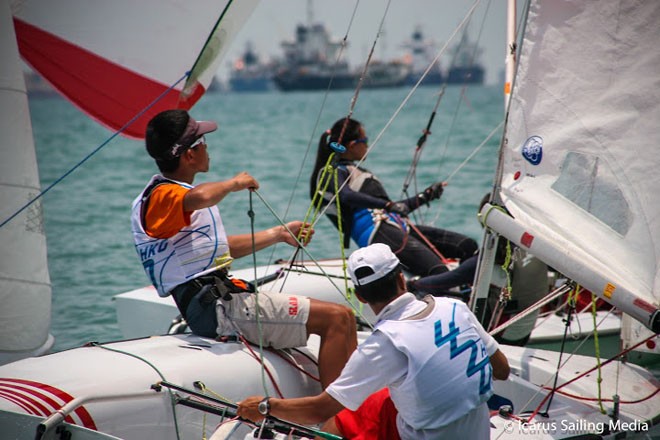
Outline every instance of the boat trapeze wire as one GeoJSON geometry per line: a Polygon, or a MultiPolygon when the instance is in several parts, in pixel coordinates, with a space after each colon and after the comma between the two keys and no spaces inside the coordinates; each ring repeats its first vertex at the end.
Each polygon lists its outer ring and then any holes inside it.
{"type": "MultiPolygon", "coordinates": [[[[487,136],[478,146],[474,148],[470,154],[454,169],[444,181],[447,182],[451,181],[456,174],[472,160],[475,156],[490,140],[504,125],[504,120],[502,120],[487,136]]],[[[440,213],[439,211],[430,223],[432,224],[434,223],[439,219],[440,213]]]]}
{"type": "MultiPolygon", "coordinates": [[[[368,147],[364,157],[356,163],[356,168],[360,166],[379,142],[383,135],[394,121],[420,85],[429,73],[434,64],[446,50],[449,44],[459,31],[467,22],[476,7],[477,7],[481,0],[476,0],[461,22],[454,30],[445,44],[440,50],[436,57],[422,74],[418,80],[396,109],[384,126],[377,135],[374,141],[368,147]]],[[[336,193],[327,203],[323,210],[320,212],[319,217],[326,212],[329,207],[336,199],[336,193]]],[[[342,190],[349,180],[350,174],[343,184],[339,187],[338,191],[342,190]]]]}
{"type": "MultiPolygon", "coordinates": [[[[431,132],[431,128],[439,107],[448,85],[448,79],[446,78],[441,84],[437,99],[426,126],[416,144],[410,166],[406,177],[402,186],[401,197],[409,197],[408,189],[411,183],[415,183],[413,192],[418,193],[416,182],[416,172],[419,161],[420,161],[423,148],[431,132]]],[[[463,35],[459,43],[459,49],[455,50],[450,65],[450,69],[454,65],[458,54],[467,34],[467,21],[464,21],[457,29],[463,28],[463,35]]],[[[446,50],[447,43],[432,61],[427,68],[427,73],[433,67],[446,50]]],[[[451,135],[456,119],[456,115],[461,101],[459,100],[457,104],[449,131],[451,135]]],[[[482,22],[477,43],[479,40],[485,23],[485,19],[490,4],[489,0],[482,22]]],[[[446,153],[449,141],[449,135],[448,135],[443,153],[440,158],[441,160],[446,153]]],[[[474,12],[474,8],[467,13],[466,17],[471,19],[474,12]]],[[[471,65],[478,46],[475,45],[473,57],[470,62],[471,65]]],[[[453,39],[454,35],[450,38],[453,39]]]]}
{"type": "Polygon", "coordinates": [[[352,97],[350,101],[349,109],[340,133],[337,143],[342,144],[344,135],[349,121],[354,111],[358,98],[369,68],[375,49],[378,40],[382,32],[384,22],[390,7],[391,0],[388,0],[387,4],[379,25],[378,30],[372,44],[372,46],[366,60],[352,97]]]}
{"type": "MultiPolygon", "coordinates": [[[[352,98],[351,98],[348,112],[341,129],[339,137],[337,141],[338,147],[342,144],[344,135],[349,121],[353,113],[365,78],[377,43],[379,38],[382,33],[382,29],[390,7],[391,0],[389,0],[386,6],[380,22],[378,30],[372,44],[371,50],[367,57],[364,67],[356,85],[352,98]]],[[[315,219],[319,216],[319,210],[322,200],[319,200],[319,206],[315,207],[315,201],[313,198],[307,212],[306,219],[310,214],[315,219]]],[[[300,249],[298,247],[290,260],[292,266],[299,255],[300,249]]],[[[344,264],[343,268],[345,279],[345,290],[348,291],[346,268],[344,264]]],[[[328,159],[328,163],[324,169],[324,173],[328,170],[328,166],[334,158],[334,152],[328,159]]],[[[345,261],[344,247],[340,243],[342,261],[345,261]]],[[[343,242],[343,232],[340,226],[339,235],[343,242]]],[[[335,189],[337,188],[336,181],[336,173],[335,176],[335,189]]],[[[313,219],[312,226],[317,222],[313,219]]],[[[326,189],[329,182],[325,183],[326,189]]],[[[331,88],[329,84],[328,90],[331,88]]]]}
{"type": "MultiPolygon", "coordinates": [[[[365,155],[362,159],[358,161],[356,168],[359,167],[378,142],[384,133],[396,118],[405,105],[428,74],[435,63],[446,50],[450,42],[461,28],[465,25],[481,0],[477,0],[470,9],[462,21],[452,33],[449,39],[441,49],[437,55],[420,77],[386,124],[377,136],[374,142],[368,147],[365,155]]],[[[315,219],[311,224],[313,228],[318,220],[327,210],[337,198],[337,196],[345,186],[350,178],[350,174],[348,179],[345,180],[342,185],[335,189],[335,193],[322,209],[318,210],[313,217],[315,219]]],[[[347,116],[338,140],[338,144],[341,144],[344,132],[348,122],[356,103],[363,77],[362,77],[352,98],[348,116],[347,116]]],[[[380,27],[364,69],[363,76],[366,73],[372,53],[381,30],[380,27]]],[[[387,8],[381,22],[381,28],[387,12],[387,8]]]]}

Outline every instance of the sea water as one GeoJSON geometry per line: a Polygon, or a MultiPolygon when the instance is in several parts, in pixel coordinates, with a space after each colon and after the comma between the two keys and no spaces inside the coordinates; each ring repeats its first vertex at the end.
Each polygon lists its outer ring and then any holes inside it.
{"type": "MultiPolygon", "coordinates": [[[[30,105],[42,189],[57,182],[43,197],[49,268],[52,285],[52,334],[56,337],[55,351],[78,346],[90,341],[106,342],[123,338],[116,320],[113,296],[149,284],[136,254],[130,229],[130,204],[157,170],[154,162],[146,153],[143,142],[118,137],[99,149],[112,134],[61,98],[32,99],[30,105]],[[89,155],[88,159],[63,180],[58,180],[89,155]]],[[[211,161],[209,172],[199,176],[196,183],[229,178],[244,170],[260,181],[259,195],[275,210],[274,215],[256,194],[251,203],[248,191],[229,194],[218,206],[229,234],[250,233],[249,209],[255,210],[254,227],[258,230],[279,224],[278,218],[302,219],[309,207],[308,182],[320,135],[338,119],[353,111],[353,117],[364,123],[372,148],[363,166],[378,175],[393,200],[399,199],[419,138],[428,122],[441,91],[435,87],[420,87],[408,100],[409,88],[361,90],[352,110],[353,91],[327,93],[323,92],[231,94],[208,94],[190,111],[196,119],[214,119],[220,130],[207,136],[211,161]]],[[[409,191],[410,195],[437,181],[450,179],[441,199],[422,209],[418,221],[461,232],[479,241],[482,231],[476,217],[478,203],[492,186],[504,112],[500,86],[453,87],[445,89],[409,191]]],[[[308,248],[315,259],[340,256],[340,244],[336,229],[323,217],[308,248]]],[[[278,258],[291,259],[293,249],[285,244],[258,252],[258,265],[278,258]]],[[[235,268],[251,267],[253,258],[246,257],[233,263],[235,268]]]]}

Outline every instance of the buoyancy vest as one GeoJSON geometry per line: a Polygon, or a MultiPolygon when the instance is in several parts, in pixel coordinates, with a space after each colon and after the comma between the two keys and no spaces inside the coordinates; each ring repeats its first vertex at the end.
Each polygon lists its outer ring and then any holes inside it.
{"type": "Polygon", "coordinates": [[[153,188],[162,183],[178,184],[186,188],[193,188],[185,183],[167,179],[157,174],[133,202],[131,217],[132,231],[137,252],[147,275],[161,297],[168,296],[171,290],[178,285],[203,275],[228,266],[232,262],[226,234],[217,206],[197,210],[192,213],[190,224],[170,238],[162,239],[151,237],[146,233],[142,222],[143,218],[142,208],[153,188]]]}
{"type": "Polygon", "coordinates": [[[422,317],[414,317],[402,320],[383,320],[376,325],[376,330],[383,332],[408,359],[408,372],[403,382],[389,386],[391,398],[404,421],[415,429],[433,429],[445,426],[460,418],[487,400],[491,395],[492,370],[485,347],[469,316],[470,311],[463,302],[447,298],[429,298],[430,304],[422,317]]]}

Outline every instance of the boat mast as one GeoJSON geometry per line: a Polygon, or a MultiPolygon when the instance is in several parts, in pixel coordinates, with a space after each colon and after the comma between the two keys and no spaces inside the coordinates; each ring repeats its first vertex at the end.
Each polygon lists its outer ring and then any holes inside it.
{"type": "MultiPolygon", "coordinates": [[[[470,302],[470,307],[480,322],[484,321],[493,268],[495,264],[495,257],[497,249],[498,235],[493,231],[484,226],[484,233],[480,250],[480,254],[470,302]]],[[[505,70],[504,99],[504,111],[508,111],[510,97],[515,69],[517,44],[516,39],[516,0],[508,0],[507,7],[506,47],[505,70]]],[[[499,181],[501,177],[500,167],[501,161],[500,156],[498,163],[490,202],[496,201],[499,205],[499,181]]],[[[505,142],[506,124],[504,130],[501,142],[505,142]]],[[[500,155],[503,148],[500,147],[500,155]]]]}
{"type": "Polygon", "coordinates": [[[507,51],[505,63],[504,103],[506,112],[509,103],[513,78],[515,70],[517,44],[516,41],[516,0],[508,0],[507,11],[507,51]]]}
{"type": "Polygon", "coordinates": [[[307,3],[307,24],[310,30],[313,24],[313,0],[308,0],[307,3]]]}

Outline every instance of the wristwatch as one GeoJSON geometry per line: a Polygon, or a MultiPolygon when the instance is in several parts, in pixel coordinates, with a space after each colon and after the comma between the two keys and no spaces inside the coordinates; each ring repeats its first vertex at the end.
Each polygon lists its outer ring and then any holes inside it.
{"type": "Polygon", "coordinates": [[[257,408],[259,413],[264,416],[268,416],[270,412],[271,406],[270,408],[269,397],[264,397],[259,403],[257,408]]]}

